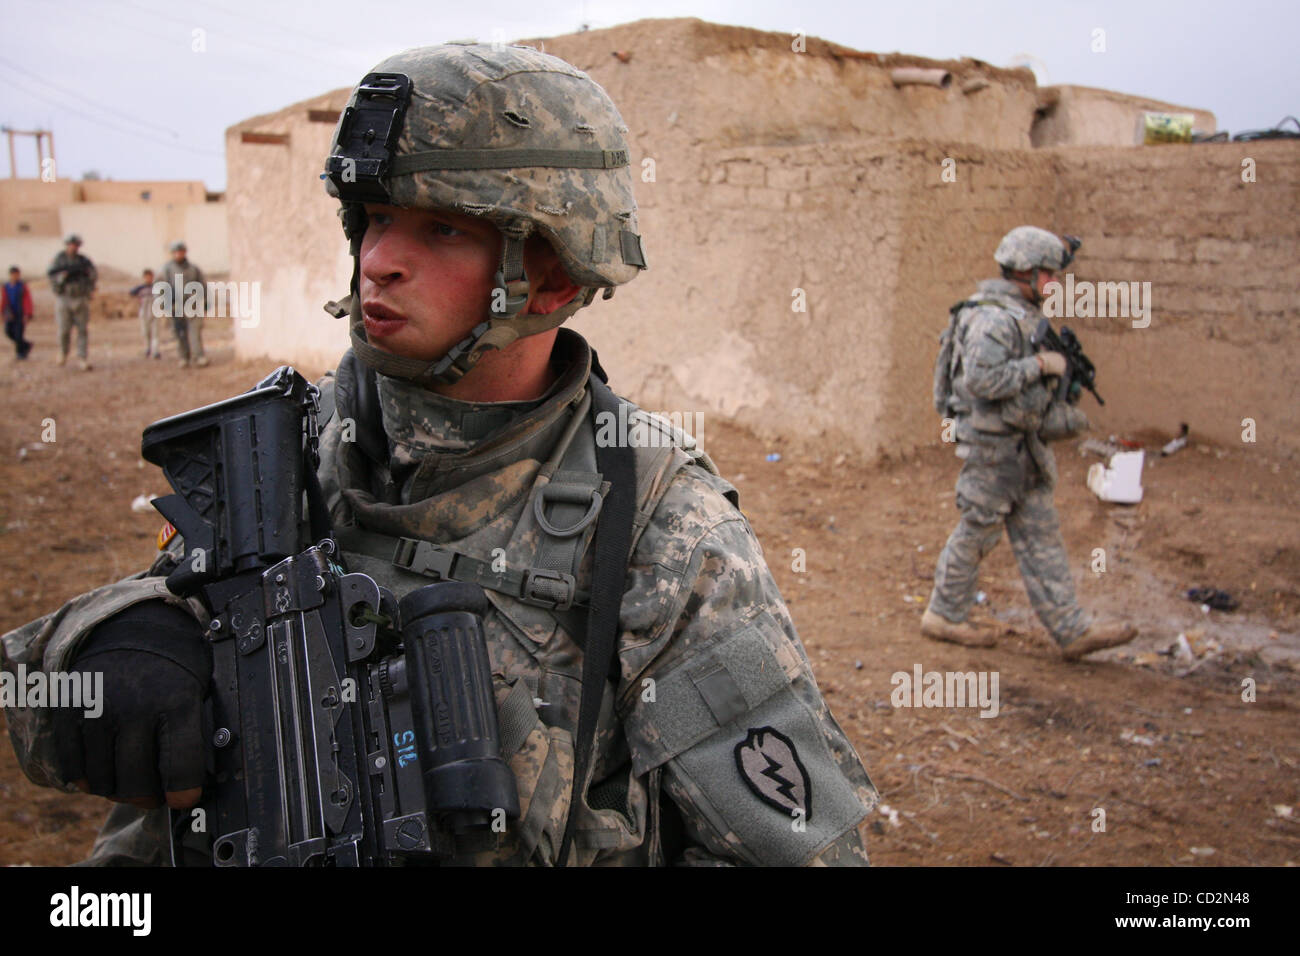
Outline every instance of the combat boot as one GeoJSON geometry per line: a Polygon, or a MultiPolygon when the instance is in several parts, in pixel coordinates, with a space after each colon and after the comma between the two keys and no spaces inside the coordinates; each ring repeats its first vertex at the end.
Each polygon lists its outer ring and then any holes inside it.
{"type": "Polygon", "coordinates": [[[975,625],[968,622],[954,623],[927,608],[921,620],[921,634],[935,640],[958,644],[969,647],[993,647],[996,643],[996,637],[989,628],[975,625]]]}
{"type": "Polygon", "coordinates": [[[1095,624],[1081,635],[1068,642],[1061,645],[1062,657],[1068,661],[1075,661],[1090,653],[1103,649],[1125,644],[1131,641],[1137,636],[1138,630],[1134,625],[1118,622],[1114,622],[1099,625],[1095,624]]]}

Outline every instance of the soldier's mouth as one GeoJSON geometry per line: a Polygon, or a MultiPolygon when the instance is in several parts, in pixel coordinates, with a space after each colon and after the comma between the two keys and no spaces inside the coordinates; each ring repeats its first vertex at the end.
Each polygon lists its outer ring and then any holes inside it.
{"type": "Polygon", "coordinates": [[[408,321],[403,315],[375,302],[363,302],[363,313],[365,329],[369,336],[382,337],[392,335],[403,327],[408,321]]]}

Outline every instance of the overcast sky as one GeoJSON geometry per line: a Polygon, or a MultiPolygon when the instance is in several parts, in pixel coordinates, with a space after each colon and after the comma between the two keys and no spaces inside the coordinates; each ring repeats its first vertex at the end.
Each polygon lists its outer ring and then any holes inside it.
{"type": "MultiPolygon", "coordinates": [[[[211,190],[225,189],[223,130],[236,122],[357,81],[375,62],[400,49],[452,39],[544,37],[653,17],[685,16],[788,33],[801,32],[867,51],[912,53],[938,58],[974,57],[996,65],[1033,64],[1041,83],[1068,83],[1108,88],[1214,111],[1221,130],[1271,127],[1288,114],[1300,115],[1300,4],[1290,0],[1126,0],[1122,2],[899,0],[704,0],[646,3],[635,0],[489,0],[449,3],[438,0],[220,0],[5,0],[0,49],[0,122],[17,129],[53,129],[60,178],[79,178],[89,169],[113,179],[202,179],[211,190]],[[1105,52],[1092,52],[1097,28],[1104,30],[1105,52]]],[[[19,175],[38,176],[35,148],[29,137],[17,139],[19,175]]]]}

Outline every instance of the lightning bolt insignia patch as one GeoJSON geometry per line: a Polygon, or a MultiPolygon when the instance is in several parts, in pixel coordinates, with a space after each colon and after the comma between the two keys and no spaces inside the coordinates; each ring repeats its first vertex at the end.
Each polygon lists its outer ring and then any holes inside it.
{"type": "Polygon", "coordinates": [[[742,778],[751,790],[764,802],[788,815],[798,810],[806,821],[811,818],[811,788],[808,774],[797,753],[794,743],[772,727],[749,728],[747,739],[736,745],[734,753],[737,766],[742,778]]]}

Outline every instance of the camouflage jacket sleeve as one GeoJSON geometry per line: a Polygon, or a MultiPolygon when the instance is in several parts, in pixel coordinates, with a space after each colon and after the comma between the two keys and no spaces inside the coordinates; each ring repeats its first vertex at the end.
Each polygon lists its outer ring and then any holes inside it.
{"type": "MultiPolygon", "coordinates": [[[[0,637],[0,670],[13,674],[16,679],[39,670],[49,673],[67,671],[84,637],[100,622],[134,604],[150,600],[163,600],[195,611],[197,606],[176,597],[166,589],[163,577],[141,573],[96,589],[72,599],[56,610],[0,637]]],[[[60,775],[53,738],[51,709],[38,707],[4,707],[11,740],[21,766],[29,779],[37,785],[55,787],[71,792],[76,789],[60,775]]]]}
{"type": "Polygon", "coordinates": [[[876,793],[858,757],[819,693],[806,653],[746,519],[723,495],[731,486],[700,469],[688,468],[673,480],[638,543],[629,569],[631,591],[645,599],[623,608],[625,635],[620,651],[623,674],[619,704],[636,774],[662,769],[662,785],[684,821],[688,847],[675,863],[777,865],[866,863],[866,854],[856,828],[876,801],[876,793]]]}
{"type": "Polygon", "coordinates": [[[1034,356],[1020,357],[1024,348],[1023,335],[1013,317],[1001,309],[987,306],[977,309],[967,323],[962,345],[963,385],[974,396],[991,402],[1015,396],[1041,378],[1040,366],[1034,356]]]}

